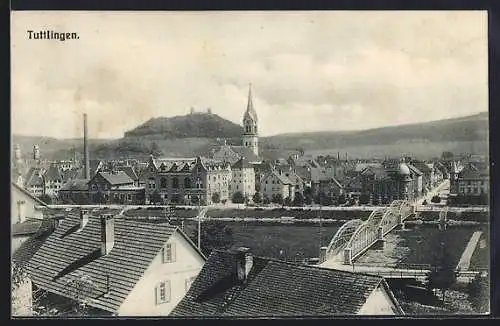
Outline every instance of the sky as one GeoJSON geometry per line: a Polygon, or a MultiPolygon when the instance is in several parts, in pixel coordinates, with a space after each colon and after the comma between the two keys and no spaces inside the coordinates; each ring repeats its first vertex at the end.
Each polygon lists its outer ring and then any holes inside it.
{"type": "Polygon", "coordinates": [[[258,115],[261,136],[290,132],[356,130],[391,125],[429,121],[488,111],[488,78],[487,13],[483,11],[399,12],[395,11],[283,12],[63,12],[13,12],[11,20],[12,130],[14,134],[66,138],[82,137],[82,113],[87,112],[90,138],[121,138],[125,132],[154,117],[168,117],[187,114],[192,107],[197,111],[211,110],[225,119],[241,124],[247,102],[248,86],[252,82],[253,103],[258,115]],[[79,40],[28,40],[28,30],[48,30],[79,33],[79,40]]]}

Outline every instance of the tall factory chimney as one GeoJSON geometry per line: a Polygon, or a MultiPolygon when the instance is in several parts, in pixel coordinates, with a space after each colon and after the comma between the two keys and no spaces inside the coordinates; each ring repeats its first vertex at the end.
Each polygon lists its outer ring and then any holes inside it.
{"type": "Polygon", "coordinates": [[[88,140],[87,119],[87,114],[83,114],[84,124],[84,140],[83,138],[84,146],[84,178],[88,180],[89,178],[90,180],[90,168],[89,159],[88,140]]]}

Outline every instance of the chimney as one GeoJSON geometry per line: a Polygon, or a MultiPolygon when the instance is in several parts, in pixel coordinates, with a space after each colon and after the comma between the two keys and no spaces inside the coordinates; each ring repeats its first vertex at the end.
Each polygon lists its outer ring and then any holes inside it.
{"type": "Polygon", "coordinates": [[[80,229],[83,229],[85,227],[89,220],[89,215],[87,210],[80,210],[80,229]]]}
{"type": "Polygon", "coordinates": [[[40,154],[39,147],[38,145],[34,145],[33,148],[33,159],[35,160],[39,160],[40,158],[40,154]]]}
{"type": "Polygon", "coordinates": [[[86,179],[90,179],[90,166],[89,161],[88,140],[87,119],[87,114],[83,114],[84,124],[84,137],[83,141],[84,151],[84,178],[86,179]]]}
{"type": "Polygon", "coordinates": [[[236,248],[234,252],[236,257],[236,271],[239,282],[246,283],[248,275],[253,265],[253,257],[250,251],[250,248],[242,247],[238,247],[240,248],[236,248]]]}
{"type": "Polygon", "coordinates": [[[100,216],[101,222],[101,255],[107,255],[111,251],[114,245],[115,240],[114,227],[114,214],[103,214],[100,216]]]}

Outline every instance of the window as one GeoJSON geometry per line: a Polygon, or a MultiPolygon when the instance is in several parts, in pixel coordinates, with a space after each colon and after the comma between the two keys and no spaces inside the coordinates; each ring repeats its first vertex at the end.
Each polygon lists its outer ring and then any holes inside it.
{"type": "Polygon", "coordinates": [[[132,195],[131,194],[127,194],[127,200],[130,201],[132,200],[132,195]]]}
{"type": "Polygon", "coordinates": [[[95,184],[94,183],[91,187],[92,190],[96,191],[97,189],[97,185],[95,184]]]}
{"type": "Polygon", "coordinates": [[[170,300],[171,293],[170,292],[170,282],[168,279],[167,281],[163,281],[159,283],[156,287],[155,293],[156,295],[156,304],[161,304],[169,302],[170,300]]]}
{"type": "Polygon", "coordinates": [[[179,181],[177,177],[174,177],[172,181],[173,184],[173,188],[179,188],[179,181]]]}
{"type": "Polygon", "coordinates": [[[162,250],[162,257],[163,263],[168,263],[175,262],[175,257],[176,259],[175,252],[175,244],[173,243],[169,243],[165,245],[165,246],[162,250]]]}
{"type": "Polygon", "coordinates": [[[167,179],[164,177],[163,176],[160,180],[160,187],[164,189],[167,188],[167,179]]]}
{"type": "Polygon", "coordinates": [[[190,288],[192,284],[196,278],[196,276],[191,276],[193,277],[188,277],[185,281],[185,290],[187,293],[190,288]]]}
{"type": "Polygon", "coordinates": [[[151,189],[155,189],[156,187],[155,179],[153,178],[149,178],[148,181],[148,188],[151,189]]]}
{"type": "Polygon", "coordinates": [[[187,188],[191,188],[191,183],[189,178],[187,176],[184,180],[184,187],[187,188]]]}

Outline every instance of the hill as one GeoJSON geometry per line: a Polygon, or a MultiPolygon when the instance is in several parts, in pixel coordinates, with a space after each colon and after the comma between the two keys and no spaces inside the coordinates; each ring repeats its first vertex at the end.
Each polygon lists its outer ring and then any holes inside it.
{"type": "Polygon", "coordinates": [[[153,118],[132,130],[125,132],[125,138],[148,136],[159,136],[164,139],[191,138],[218,138],[216,137],[228,138],[239,137],[243,131],[242,126],[222,118],[216,114],[206,113],[193,113],[185,116],[163,117],[153,118]]]}

